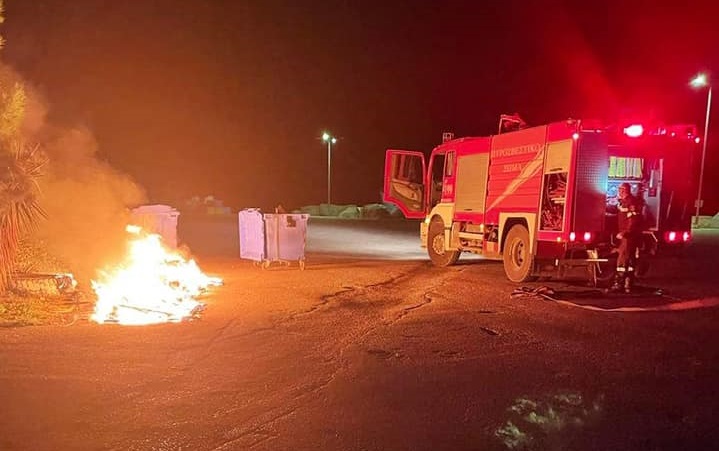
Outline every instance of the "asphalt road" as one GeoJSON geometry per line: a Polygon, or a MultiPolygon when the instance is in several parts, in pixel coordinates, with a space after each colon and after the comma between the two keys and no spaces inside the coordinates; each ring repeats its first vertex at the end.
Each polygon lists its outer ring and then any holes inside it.
{"type": "Polygon", "coordinates": [[[223,221],[180,224],[180,237],[191,246],[205,272],[222,277],[226,283],[203,297],[208,306],[199,321],[152,326],[128,327],[80,322],[68,327],[0,328],[0,450],[500,450],[509,449],[596,450],[715,450],[718,436],[719,318],[717,272],[712,255],[719,249],[719,233],[699,233],[683,258],[667,259],[642,284],[646,295],[628,298],[595,295],[578,279],[568,282],[540,281],[529,286],[551,286],[566,303],[510,295],[516,286],[505,280],[499,263],[474,259],[444,270],[430,266],[417,241],[416,224],[311,221],[308,228],[307,267],[272,265],[267,271],[237,257],[237,230],[223,221]],[[655,288],[663,288],[665,296],[654,295],[655,288]]]}

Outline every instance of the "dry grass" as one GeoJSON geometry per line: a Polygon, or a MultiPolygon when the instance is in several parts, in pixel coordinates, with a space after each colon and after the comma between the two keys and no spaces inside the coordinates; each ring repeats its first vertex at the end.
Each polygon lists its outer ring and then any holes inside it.
{"type": "Polygon", "coordinates": [[[92,303],[87,301],[82,293],[74,293],[70,295],[52,295],[22,291],[9,291],[0,297],[0,327],[13,327],[47,325],[70,325],[81,319],[87,319],[92,308],[92,303]]]}
{"type": "Polygon", "coordinates": [[[61,292],[55,280],[51,277],[42,278],[22,277],[32,273],[49,274],[70,272],[68,266],[48,252],[44,243],[35,239],[25,239],[20,242],[15,264],[15,273],[6,292],[0,295],[0,327],[43,325],[71,325],[79,319],[87,318],[92,307],[92,297],[81,291],[61,292]]]}

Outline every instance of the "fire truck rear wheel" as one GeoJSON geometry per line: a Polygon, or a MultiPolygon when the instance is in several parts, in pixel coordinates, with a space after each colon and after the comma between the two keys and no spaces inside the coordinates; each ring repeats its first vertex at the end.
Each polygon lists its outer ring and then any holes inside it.
{"type": "Polygon", "coordinates": [[[529,234],[527,228],[522,225],[514,225],[508,233],[505,241],[503,255],[503,260],[505,272],[509,280],[519,283],[529,281],[533,279],[534,260],[529,242],[529,234]]]}
{"type": "Polygon", "coordinates": [[[428,243],[427,247],[429,256],[432,262],[436,266],[443,267],[452,265],[456,263],[460,255],[460,251],[451,251],[445,249],[444,222],[439,218],[433,218],[430,224],[428,232],[428,243]]]}

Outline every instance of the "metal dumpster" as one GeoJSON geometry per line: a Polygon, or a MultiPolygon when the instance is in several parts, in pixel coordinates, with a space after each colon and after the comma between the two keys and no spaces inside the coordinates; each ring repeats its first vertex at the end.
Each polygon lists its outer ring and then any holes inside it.
{"type": "Polygon", "coordinates": [[[259,263],[265,261],[266,252],[265,249],[265,238],[264,219],[262,213],[257,209],[248,209],[238,212],[240,257],[245,259],[249,259],[259,263]]]}
{"type": "Polygon", "coordinates": [[[252,260],[266,268],[273,262],[289,265],[293,261],[297,261],[301,270],[305,268],[305,261],[306,230],[309,214],[261,214],[257,208],[239,211],[240,257],[252,260]]]}
{"type": "Polygon", "coordinates": [[[159,205],[144,205],[133,209],[131,219],[133,224],[141,227],[147,232],[157,234],[161,236],[163,241],[168,247],[177,248],[178,241],[177,238],[177,230],[179,211],[170,206],[157,204],[159,205]]]}

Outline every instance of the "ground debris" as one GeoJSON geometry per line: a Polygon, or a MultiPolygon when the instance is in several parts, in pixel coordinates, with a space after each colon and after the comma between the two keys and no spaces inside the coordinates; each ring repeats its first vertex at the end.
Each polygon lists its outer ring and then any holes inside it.
{"type": "Polygon", "coordinates": [[[11,275],[12,287],[17,290],[34,293],[51,294],[66,294],[73,293],[77,287],[77,283],[72,274],[63,272],[51,273],[25,272],[16,272],[11,275]]]}
{"type": "Polygon", "coordinates": [[[488,327],[482,326],[480,326],[479,329],[485,332],[490,335],[495,336],[497,336],[501,334],[497,331],[488,327]]]}
{"type": "Polygon", "coordinates": [[[520,287],[514,290],[509,296],[513,299],[520,299],[557,300],[553,297],[556,295],[555,291],[551,288],[546,286],[532,287],[528,287],[520,287]]]}

